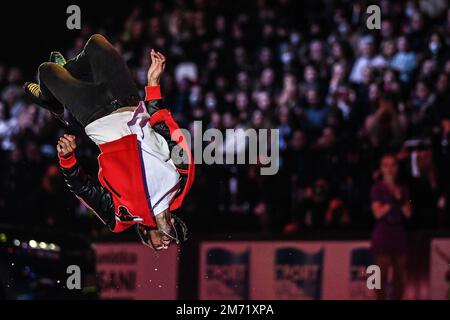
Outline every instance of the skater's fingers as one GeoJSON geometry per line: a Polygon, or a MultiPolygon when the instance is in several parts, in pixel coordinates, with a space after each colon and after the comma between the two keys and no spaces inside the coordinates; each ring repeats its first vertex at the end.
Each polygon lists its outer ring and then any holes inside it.
{"type": "Polygon", "coordinates": [[[75,141],[76,137],[74,135],[64,134],[64,138],[73,146],[71,147],[76,147],[76,145],[75,141]]]}
{"type": "Polygon", "coordinates": [[[72,148],[68,147],[64,142],[60,141],[59,141],[57,145],[57,149],[58,153],[63,154],[61,155],[66,155],[72,152],[73,152],[72,148]]]}
{"type": "Polygon", "coordinates": [[[66,137],[62,136],[61,138],[60,136],[60,141],[65,144],[69,144],[70,143],[68,139],[66,137]]]}
{"type": "Polygon", "coordinates": [[[162,70],[164,70],[166,61],[165,62],[165,58],[161,53],[160,55],[160,62],[162,70]]]}
{"type": "Polygon", "coordinates": [[[64,134],[64,137],[70,140],[75,140],[76,137],[74,135],[68,134],[64,134]]]}
{"type": "Polygon", "coordinates": [[[63,142],[62,138],[59,138],[58,142],[58,146],[59,145],[62,147],[66,146],[65,145],[64,140],[63,142]]]}
{"type": "Polygon", "coordinates": [[[65,138],[69,141],[70,146],[74,149],[76,148],[76,141],[75,136],[71,135],[67,135],[65,138]]]}
{"type": "Polygon", "coordinates": [[[68,139],[70,145],[74,150],[76,147],[76,141],[75,136],[71,135],[69,135],[65,138],[68,139]]]}
{"type": "Polygon", "coordinates": [[[65,147],[71,147],[71,141],[70,141],[66,138],[65,137],[61,137],[61,141],[65,144],[65,147]]]}
{"type": "Polygon", "coordinates": [[[64,155],[71,153],[73,150],[64,146],[60,147],[60,148],[59,152],[64,155]]]}
{"type": "Polygon", "coordinates": [[[157,50],[156,55],[157,55],[159,59],[163,60],[164,58],[164,56],[158,51],[157,50]]]}

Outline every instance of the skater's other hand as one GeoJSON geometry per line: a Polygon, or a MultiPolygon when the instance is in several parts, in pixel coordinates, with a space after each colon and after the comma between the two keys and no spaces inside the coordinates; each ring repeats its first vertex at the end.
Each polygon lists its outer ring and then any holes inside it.
{"type": "Polygon", "coordinates": [[[76,139],[74,135],[64,134],[63,136],[59,138],[57,145],[57,150],[59,154],[63,157],[67,157],[71,155],[74,151],[76,148],[76,139]]]}
{"type": "Polygon", "coordinates": [[[151,56],[151,60],[152,62],[150,68],[149,67],[147,78],[149,87],[150,86],[154,86],[159,85],[159,81],[162,73],[163,73],[165,66],[165,56],[158,52],[152,49],[150,54],[151,56]]]}

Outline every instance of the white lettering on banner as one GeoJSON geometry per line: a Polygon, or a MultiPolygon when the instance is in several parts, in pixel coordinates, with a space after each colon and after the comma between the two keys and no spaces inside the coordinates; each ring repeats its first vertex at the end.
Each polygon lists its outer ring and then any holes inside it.
{"type": "Polygon", "coordinates": [[[276,265],[276,271],[281,273],[281,274],[283,278],[287,278],[293,281],[299,281],[314,278],[316,278],[320,269],[320,267],[316,265],[295,266],[281,265],[283,266],[278,265],[277,267],[276,265]]]}
{"type": "Polygon", "coordinates": [[[209,266],[208,267],[208,277],[215,279],[221,280],[232,279],[239,281],[243,280],[244,278],[244,272],[247,266],[239,265],[224,266],[220,265],[211,265],[209,266]]]}
{"type": "Polygon", "coordinates": [[[132,292],[136,290],[137,285],[136,276],[136,271],[116,271],[112,270],[110,271],[101,271],[97,273],[100,287],[101,291],[128,291],[132,292]]]}
{"type": "Polygon", "coordinates": [[[177,295],[178,250],[177,246],[172,246],[166,251],[161,254],[153,251],[139,243],[97,243],[95,246],[97,262],[97,275],[101,292],[101,299],[128,299],[149,300],[154,299],[171,300],[176,299],[177,295]]]}

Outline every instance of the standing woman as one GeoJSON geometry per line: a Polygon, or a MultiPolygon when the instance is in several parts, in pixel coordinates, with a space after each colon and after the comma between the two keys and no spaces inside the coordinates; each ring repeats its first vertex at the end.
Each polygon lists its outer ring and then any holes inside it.
{"type": "Polygon", "coordinates": [[[408,191],[405,187],[398,184],[397,180],[398,168],[398,164],[394,155],[383,155],[380,165],[381,180],[375,183],[371,190],[371,206],[373,214],[376,220],[372,235],[371,245],[376,263],[381,268],[381,289],[377,291],[377,298],[383,301],[386,297],[386,283],[389,267],[393,267],[393,286],[392,299],[402,299],[406,273],[407,251],[407,236],[406,232],[405,221],[411,217],[411,208],[408,191]]]}

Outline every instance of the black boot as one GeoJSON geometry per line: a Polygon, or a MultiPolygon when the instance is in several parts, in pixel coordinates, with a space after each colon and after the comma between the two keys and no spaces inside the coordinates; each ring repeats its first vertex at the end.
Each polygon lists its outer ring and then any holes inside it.
{"type": "Polygon", "coordinates": [[[52,51],[50,55],[49,61],[52,62],[53,62],[61,66],[62,67],[67,63],[66,59],[64,57],[60,52],[56,51],[52,51]]]}
{"type": "Polygon", "coordinates": [[[47,101],[42,95],[40,87],[37,83],[28,82],[24,84],[24,89],[27,96],[36,104],[51,112],[53,116],[63,123],[64,125],[69,126],[68,122],[64,118],[64,108],[59,102],[55,100],[51,101],[47,101]]]}

